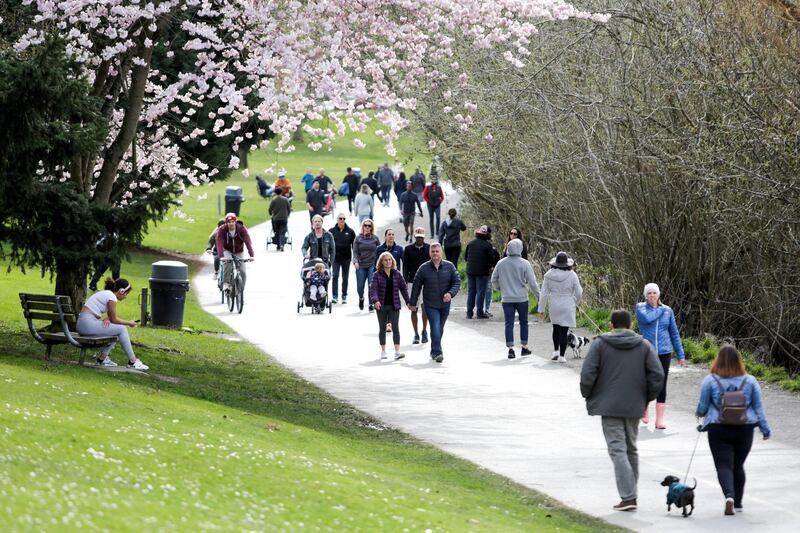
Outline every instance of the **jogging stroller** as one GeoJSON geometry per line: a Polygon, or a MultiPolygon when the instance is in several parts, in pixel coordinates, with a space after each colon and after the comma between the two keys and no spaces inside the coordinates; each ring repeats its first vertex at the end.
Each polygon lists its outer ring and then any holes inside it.
{"type": "Polygon", "coordinates": [[[328,286],[331,275],[329,265],[319,258],[313,258],[303,263],[300,273],[303,288],[301,298],[297,303],[298,314],[303,306],[311,308],[313,314],[320,314],[326,306],[330,314],[332,311],[332,304],[329,299],[328,286]],[[319,287],[324,289],[324,294],[320,295],[318,293],[316,298],[312,297],[312,283],[310,277],[319,263],[323,266],[321,273],[325,279],[319,287]]]}

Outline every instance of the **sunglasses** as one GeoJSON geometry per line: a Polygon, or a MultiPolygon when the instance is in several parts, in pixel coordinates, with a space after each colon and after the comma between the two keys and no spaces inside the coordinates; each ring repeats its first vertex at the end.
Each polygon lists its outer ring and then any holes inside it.
{"type": "Polygon", "coordinates": [[[370,224],[364,224],[363,227],[368,228],[374,227],[370,224]]]}
{"type": "Polygon", "coordinates": [[[510,232],[510,235],[518,235],[518,233],[514,231],[510,232]]]}
{"type": "Polygon", "coordinates": [[[345,217],[339,217],[338,220],[346,220],[345,217]]]}

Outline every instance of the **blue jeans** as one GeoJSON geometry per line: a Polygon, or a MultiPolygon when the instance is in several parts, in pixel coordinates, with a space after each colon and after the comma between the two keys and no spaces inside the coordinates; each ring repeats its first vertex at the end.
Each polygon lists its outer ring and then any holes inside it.
{"type": "Polygon", "coordinates": [[[491,305],[492,299],[492,289],[493,289],[491,281],[491,275],[487,284],[485,297],[484,312],[488,313],[491,305]]]}
{"type": "Polygon", "coordinates": [[[433,356],[443,353],[441,345],[441,342],[443,334],[443,329],[450,312],[450,307],[448,304],[446,307],[438,308],[425,307],[425,311],[427,315],[431,334],[431,349],[430,354],[433,356]]]}
{"type": "Polygon", "coordinates": [[[503,301],[502,306],[504,314],[505,324],[505,338],[507,347],[514,347],[514,338],[513,334],[515,314],[519,315],[521,345],[527,345],[529,333],[528,314],[528,301],[523,302],[507,303],[503,301]]]}
{"type": "Polygon", "coordinates": [[[487,286],[489,280],[489,276],[477,276],[468,274],[468,291],[466,307],[467,307],[466,314],[470,319],[473,315],[473,311],[476,306],[477,308],[477,314],[483,316],[484,312],[485,295],[487,286]]]}
{"type": "Polygon", "coordinates": [[[368,267],[359,267],[356,271],[357,292],[360,300],[364,298],[364,287],[365,283],[371,284],[372,278],[375,271],[375,267],[376,266],[372,265],[368,267]]]}

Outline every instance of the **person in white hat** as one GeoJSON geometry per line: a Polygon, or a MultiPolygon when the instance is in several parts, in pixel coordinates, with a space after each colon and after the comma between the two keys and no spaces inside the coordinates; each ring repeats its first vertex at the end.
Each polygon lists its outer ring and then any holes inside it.
{"type": "MultiPolygon", "coordinates": [[[[418,268],[430,259],[430,247],[425,241],[426,234],[424,227],[418,227],[414,229],[414,242],[405,247],[403,254],[402,272],[407,283],[412,284],[418,268]]],[[[417,309],[411,311],[411,321],[414,332],[413,344],[428,343],[428,320],[424,306],[420,303],[417,309]],[[422,320],[422,324],[421,337],[418,327],[418,314],[421,314],[422,320]]]]}

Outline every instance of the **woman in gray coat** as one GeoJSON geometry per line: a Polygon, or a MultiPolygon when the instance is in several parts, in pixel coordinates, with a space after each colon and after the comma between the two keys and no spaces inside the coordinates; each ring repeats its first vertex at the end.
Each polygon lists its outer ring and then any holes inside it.
{"type": "Polygon", "coordinates": [[[576,273],[572,269],[575,262],[564,252],[559,252],[550,262],[551,269],[545,274],[538,309],[540,319],[544,320],[544,312],[549,300],[549,312],[553,330],[552,335],[554,350],[551,360],[566,363],[565,354],[569,329],[576,326],[576,315],[577,305],[581,298],[583,291],[576,273]]]}

